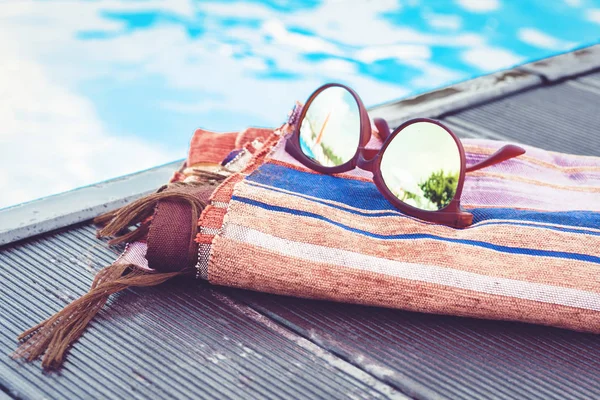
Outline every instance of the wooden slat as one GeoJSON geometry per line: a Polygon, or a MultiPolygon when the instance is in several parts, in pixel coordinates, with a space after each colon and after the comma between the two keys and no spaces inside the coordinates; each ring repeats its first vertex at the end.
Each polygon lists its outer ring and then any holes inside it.
{"type": "Polygon", "coordinates": [[[375,398],[404,397],[388,385],[382,384],[368,374],[271,321],[246,306],[227,297],[217,289],[192,279],[168,283],[160,287],[127,291],[113,299],[92,323],[87,331],[72,349],[64,367],[59,373],[43,374],[40,365],[13,361],[6,356],[16,348],[15,336],[21,331],[43,319],[86,291],[95,270],[112,262],[117,253],[95,238],[93,229],[88,225],[2,248],[0,252],[0,352],[5,355],[0,360],[0,384],[13,396],[24,399],[125,398],[292,398],[375,398]]]}
{"type": "Polygon", "coordinates": [[[536,399],[599,398],[600,391],[600,336],[525,324],[430,315],[370,307],[340,304],[231,290],[231,294],[289,328],[369,372],[390,385],[395,386],[411,397],[427,399],[445,398],[452,399],[494,398],[509,399],[536,399]]]}

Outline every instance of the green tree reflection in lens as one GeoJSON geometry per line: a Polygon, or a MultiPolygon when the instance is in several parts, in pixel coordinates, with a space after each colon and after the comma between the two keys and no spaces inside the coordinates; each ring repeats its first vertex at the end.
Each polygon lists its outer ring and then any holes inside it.
{"type": "Polygon", "coordinates": [[[334,86],[325,89],[316,96],[308,107],[300,126],[300,145],[302,152],[316,162],[324,166],[338,166],[347,162],[355,155],[360,139],[360,114],[357,102],[349,91],[341,87],[334,86]]]}
{"type": "Polygon", "coordinates": [[[448,173],[440,169],[438,172],[433,172],[430,177],[419,185],[424,197],[434,204],[435,204],[437,209],[441,209],[447,206],[455,196],[458,183],[459,175],[457,172],[453,173],[448,173]]]}
{"type": "Polygon", "coordinates": [[[383,179],[389,190],[399,199],[405,203],[421,210],[434,211],[447,207],[455,196],[459,179],[461,162],[457,144],[449,133],[439,125],[426,121],[409,124],[395,135],[391,142],[385,149],[380,166],[383,179]]]}

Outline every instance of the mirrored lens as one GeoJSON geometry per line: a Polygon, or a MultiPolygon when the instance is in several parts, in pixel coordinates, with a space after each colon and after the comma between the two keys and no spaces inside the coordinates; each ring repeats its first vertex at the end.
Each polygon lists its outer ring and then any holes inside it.
{"type": "Polygon", "coordinates": [[[446,207],[455,196],[458,184],[461,166],[459,149],[453,137],[443,128],[436,124],[428,122],[416,122],[405,127],[395,136],[382,155],[381,168],[382,177],[389,190],[399,199],[405,203],[422,210],[435,211],[446,207]]]}
{"type": "Polygon", "coordinates": [[[360,141],[360,114],[358,105],[352,94],[342,87],[328,87],[318,94],[309,105],[304,117],[300,124],[300,146],[303,153],[314,161],[324,166],[338,166],[350,161],[356,152],[360,141]]]}

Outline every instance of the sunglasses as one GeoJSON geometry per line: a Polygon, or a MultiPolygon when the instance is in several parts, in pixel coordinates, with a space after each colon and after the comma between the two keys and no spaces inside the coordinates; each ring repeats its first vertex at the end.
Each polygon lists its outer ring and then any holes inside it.
{"type": "Polygon", "coordinates": [[[460,199],[466,173],[478,170],[524,154],[524,149],[514,145],[506,145],[487,158],[471,166],[467,166],[463,145],[456,135],[440,121],[424,118],[411,119],[390,132],[385,119],[375,119],[374,123],[383,142],[381,149],[365,149],[372,135],[371,120],[359,96],[352,89],[340,84],[332,83],[319,87],[301,108],[297,108],[290,118],[290,124],[293,128],[293,132],[286,142],[286,151],[305,166],[320,173],[331,174],[347,172],[357,167],[373,173],[373,182],[388,201],[403,213],[427,221],[462,228],[472,224],[473,215],[461,209],[460,199]]]}

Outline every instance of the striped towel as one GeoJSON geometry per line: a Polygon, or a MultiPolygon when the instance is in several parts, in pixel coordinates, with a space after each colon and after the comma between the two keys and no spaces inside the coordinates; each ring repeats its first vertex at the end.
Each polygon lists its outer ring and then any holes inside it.
{"type": "MultiPolygon", "coordinates": [[[[213,194],[200,219],[198,271],[200,276],[211,283],[279,294],[395,308],[421,312],[529,322],[600,333],[600,158],[560,154],[526,146],[525,155],[467,175],[462,196],[463,207],[474,214],[474,224],[463,230],[426,222],[402,214],[387,202],[371,181],[369,174],[359,170],[333,176],[319,174],[304,167],[285,152],[285,137],[271,135],[263,148],[243,171],[228,178],[213,194]]],[[[464,139],[468,166],[488,156],[506,143],[496,141],[464,139]]]]}
{"type": "MultiPolygon", "coordinates": [[[[18,337],[23,341],[12,356],[31,361],[44,354],[42,365],[47,369],[60,368],[67,350],[111,295],[129,287],[158,285],[174,277],[196,275],[212,283],[272,293],[434,313],[529,322],[600,334],[600,158],[565,155],[529,147],[525,155],[468,175],[463,190],[462,205],[474,214],[474,224],[464,230],[426,222],[402,214],[387,202],[364,171],[356,170],[333,176],[319,174],[302,166],[285,152],[285,138],[281,130],[253,129],[225,134],[196,130],[187,161],[171,179],[172,185],[97,218],[100,236],[113,236],[113,243],[129,241],[122,255],[113,264],[98,271],[89,292],[18,337]]],[[[468,164],[476,163],[494,152],[505,143],[479,140],[464,140],[468,164]]],[[[367,147],[382,146],[375,136],[367,147]]]]}

